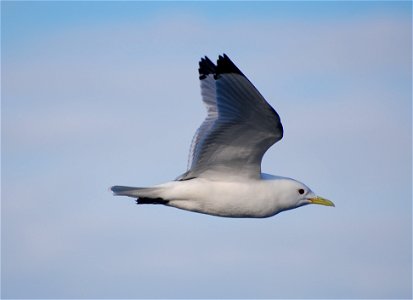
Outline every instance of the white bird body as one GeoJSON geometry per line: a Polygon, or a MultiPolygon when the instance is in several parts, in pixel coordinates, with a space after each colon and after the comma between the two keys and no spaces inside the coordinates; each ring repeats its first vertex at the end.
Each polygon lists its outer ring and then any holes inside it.
{"type": "Polygon", "coordinates": [[[199,71],[203,101],[207,108],[207,117],[195,134],[190,150],[189,168],[186,172],[173,181],[151,187],[144,188],[117,186],[111,188],[114,194],[137,198],[137,204],[161,204],[182,209],[216,216],[260,218],[269,217],[282,211],[299,207],[310,203],[334,206],[333,202],[317,196],[305,185],[293,179],[275,176],[261,173],[261,160],[266,151],[283,136],[283,128],[278,114],[266,101],[253,85],[225,54],[219,58],[216,66],[206,57],[200,61],[199,71]]]}
{"type": "Polygon", "coordinates": [[[267,176],[263,178],[246,181],[239,180],[237,181],[218,181],[205,178],[196,178],[192,180],[182,181],[174,181],[155,186],[158,190],[160,198],[170,200],[167,205],[186,210],[226,217],[244,217],[259,218],[272,216],[283,210],[288,209],[288,203],[283,203],[283,195],[286,185],[291,179],[274,176],[270,178],[267,176]]]}
{"type": "MultiPolygon", "coordinates": [[[[282,202],[285,183],[291,180],[286,178],[265,175],[262,179],[244,180],[213,180],[206,178],[195,178],[191,180],[179,181],[173,181],[147,188],[138,189],[130,188],[123,194],[138,197],[146,197],[159,198],[168,201],[166,205],[186,210],[226,217],[252,217],[259,218],[272,216],[286,208],[285,204],[282,202]]],[[[120,191],[116,194],[123,195],[120,191]]]]}

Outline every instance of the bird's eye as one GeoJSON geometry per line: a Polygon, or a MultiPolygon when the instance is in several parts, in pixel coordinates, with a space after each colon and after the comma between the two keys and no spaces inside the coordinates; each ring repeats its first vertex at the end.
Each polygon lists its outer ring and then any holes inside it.
{"type": "Polygon", "coordinates": [[[304,192],[304,189],[299,189],[298,192],[300,194],[304,194],[305,190],[304,192]]]}

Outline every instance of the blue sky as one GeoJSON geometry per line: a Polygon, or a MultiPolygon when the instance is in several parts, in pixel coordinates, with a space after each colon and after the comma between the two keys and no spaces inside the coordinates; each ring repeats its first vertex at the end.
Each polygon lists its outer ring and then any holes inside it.
{"type": "Polygon", "coordinates": [[[411,2],[178,2],[6,2],[2,1],[2,298],[412,298],[412,202],[411,6],[411,2]],[[310,186],[314,191],[334,201],[337,208],[309,206],[262,220],[224,219],[158,206],[136,206],[131,199],[112,196],[107,187],[115,184],[145,186],[168,181],[185,171],[190,141],[205,112],[200,99],[197,65],[200,56],[207,55],[212,59],[226,52],[280,114],[285,130],[284,138],[267,152],[262,164],[264,172],[296,178],[310,186]]]}

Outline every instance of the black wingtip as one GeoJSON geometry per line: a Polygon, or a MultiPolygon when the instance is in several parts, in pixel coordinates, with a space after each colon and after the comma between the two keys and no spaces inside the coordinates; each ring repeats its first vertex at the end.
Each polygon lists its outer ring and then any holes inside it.
{"type": "Polygon", "coordinates": [[[204,79],[210,74],[215,74],[216,72],[216,67],[214,63],[206,56],[204,57],[206,58],[201,58],[200,62],[199,63],[199,70],[198,68],[199,74],[199,79],[204,79]]]}
{"type": "Polygon", "coordinates": [[[245,76],[237,66],[232,62],[228,56],[224,53],[224,54],[219,56],[217,63],[216,73],[215,78],[217,79],[222,74],[226,74],[230,73],[237,74],[241,75],[245,77],[245,76]]]}

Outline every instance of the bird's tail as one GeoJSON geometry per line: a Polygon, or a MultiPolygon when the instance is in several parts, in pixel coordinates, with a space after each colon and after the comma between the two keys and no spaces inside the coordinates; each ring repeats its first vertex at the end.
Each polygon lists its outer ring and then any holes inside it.
{"type": "Polygon", "coordinates": [[[162,187],[139,187],[117,186],[112,186],[110,189],[115,195],[120,196],[125,196],[132,197],[137,199],[137,204],[168,204],[169,201],[162,198],[161,193],[162,187]]]}

